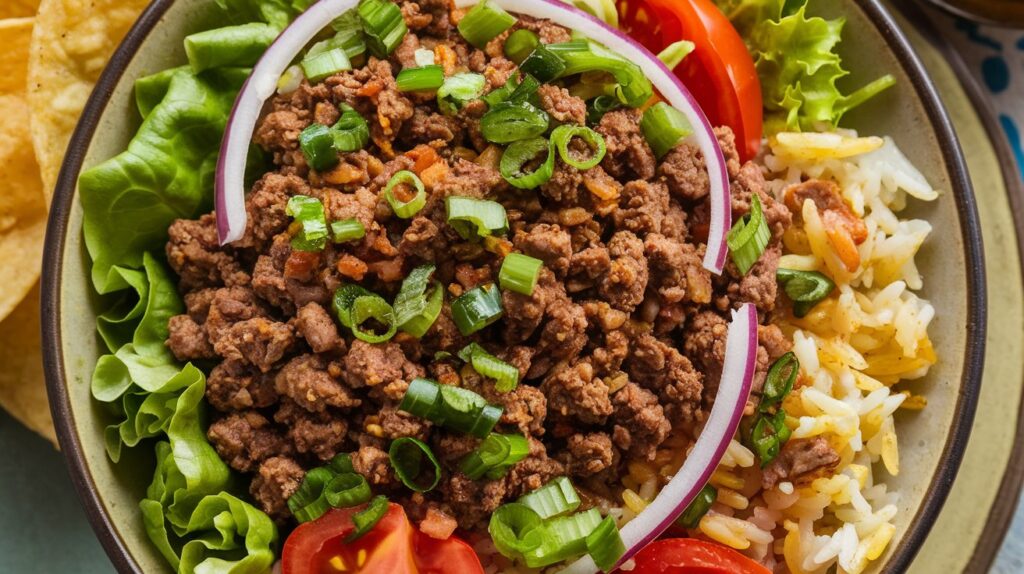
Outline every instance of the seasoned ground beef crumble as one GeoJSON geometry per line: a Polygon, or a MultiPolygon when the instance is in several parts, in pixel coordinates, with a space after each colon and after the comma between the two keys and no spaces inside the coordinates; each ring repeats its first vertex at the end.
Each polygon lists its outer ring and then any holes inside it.
{"type": "MultiPolygon", "coordinates": [[[[372,59],[363,67],[274,98],[254,137],[272,159],[273,169],[256,182],[247,199],[248,226],[242,240],[221,248],[212,214],[172,224],[166,252],[187,304],[187,313],[171,319],[168,345],[178,359],[210,367],[207,396],[216,413],[207,436],[228,465],[252,478],[251,493],[261,507],[282,524],[291,519],[285,503],[307,471],[342,452],[351,452],[354,467],[377,490],[404,504],[414,518],[434,507],[456,518],[461,528],[479,528],[494,509],[560,475],[571,476],[587,501],[616,498],[618,480],[629,460],[649,459],[674,428],[700,424],[712,402],[721,376],[728,312],[746,302],[756,305],[762,321],[754,398],[772,361],[789,350],[788,340],[772,325],[781,237],[792,217],[788,208],[768,194],[758,166],[740,163],[731,131],[715,129],[730,171],[733,217],[747,214],[754,193],[760,198],[773,239],[763,257],[744,277],[730,261],[720,278],[702,268],[709,213],[708,178],[700,151],[684,142],[658,161],[641,133],[637,110],[611,111],[593,128],[605,138],[608,153],[599,167],[583,172],[558,160],[552,180],[533,191],[515,190],[497,172],[495,151],[479,132],[485,102],[471,102],[452,117],[439,112],[432,94],[398,92],[394,77],[417,49],[445,47],[454,57],[451,68],[484,74],[490,90],[500,87],[518,70],[502,53],[503,33],[482,51],[469,46],[455,30],[445,1],[399,2],[410,32],[389,60],[372,59]],[[460,459],[479,445],[479,439],[441,429],[397,408],[410,382],[418,376],[468,388],[505,409],[496,430],[522,433],[529,439],[530,454],[500,479],[473,481],[457,470],[460,459]],[[469,289],[496,281],[502,257],[460,237],[447,223],[443,199],[450,195],[492,199],[506,206],[510,227],[505,247],[545,262],[532,296],[503,291],[504,318],[487,329],[463,337],[452,318],[450,300],[469,289]],[[387,343],[368,344],[340,327],[331,310],[331,295],[342,284],[356,282],[390,300],[412,267],[433,262],[449,295],[439,318],[420,340],[401,333],[387,343]],[[339,166],[324,174],[308,168],[297,139],[311,122],[336,122],[340,104],[350,105],[369,121],[371,142],[365,151],[343,154],[339,166]],[[329,245],[321,252],[293,251],[286,202],[297,194],[321,200],[329,221],[357,218],[367,230],[362,241],[329,245]],[[386,453],[389,441],[406,435],[429,442],[445,470],[438,489],[413,497],[395,478],[386,453]],[[396,218],[381,191],[395,172],[416,169],[417,158],[428,152],[441,157],[437,178],[426,179],[427,205],[410,220],[396,218]],[[522,381],[507,394],[454,358],[434,359],[439,351],[454,354],[473,341],[519,369],[522,381]]],[[[539,90],[539,102],[557,123],[585,123],[586,103],[551,84],[539,90]]],[[[766,477],[774,482],[789,470],[814,466],[802,460],[823,448],[816,443],[786,454],[766,477]]],[[[569,30],[521,16],[516,27],[532,28],[545,43],[569,40],[569,30]]]]}

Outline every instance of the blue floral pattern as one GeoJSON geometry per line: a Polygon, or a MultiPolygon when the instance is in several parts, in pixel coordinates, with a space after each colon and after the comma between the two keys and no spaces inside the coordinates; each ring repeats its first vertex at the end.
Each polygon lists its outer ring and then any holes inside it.
{"type": "Polygon", "coordinates": [[[1024,143],[1021,129],[1024,124],[1024,31],[983,26],[965,20],[938,15],[937,19],[946,39],[951,42],[963,60],[991,94],[989,102],[1010,145],[1017,160],[1020,173],[1024,176],[1024,143]]]}

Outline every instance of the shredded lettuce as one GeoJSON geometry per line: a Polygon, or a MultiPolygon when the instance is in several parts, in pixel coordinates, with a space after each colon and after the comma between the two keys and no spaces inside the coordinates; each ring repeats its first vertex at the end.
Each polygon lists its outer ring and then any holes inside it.
{"type": "Polygon", "coordinates": [[[741,33],[754,57],[762,88],[766,119],[766,133],[788,130],[811,130],[837,126],[844,114],[894,84],[896,80],[890,75],[886,75],[846,95],[836,85],[837,80],[848,75],[836,50],[845,21],[841,18],[831,20],[807,15],[807,0],[718,0],[718,5],[741,33]]]}
{"type": "MultiPolygon", "coordinates": [[[[168,227],[177,218],[194,218],[212,206],[213,176],[223,131],[235,97],[248,76],[249,69],[230,67],[214,68],[197,73],[187,66],[166,70],[136,81],[135,102],[143,122],[126,151],[84,172],[78,181],[84,214],[83,236],[93,263],[91,278],[95,289],[113,303],[97,319],[97,330],[108,352],[97,360],[91,383],[92,396],[109,410],[114,421],[103,433],[108,456],[116,463],[124,450],[156,438],[157,470],[140,508],[146,533],[178,574],[259,574],[270,570],[279,533],[271,520],[258,509],[234,495],[233,474],[206,439],[203,420],[206,379],[203,371],[191,364],[181,365],[166,347],[169,319],[185,309],[162,255],[168,227]]],[[[221,20],[234,23],[263,22],[282,29],[305,6],[298,0],[215,0],[227,12],[221,20]]]]}

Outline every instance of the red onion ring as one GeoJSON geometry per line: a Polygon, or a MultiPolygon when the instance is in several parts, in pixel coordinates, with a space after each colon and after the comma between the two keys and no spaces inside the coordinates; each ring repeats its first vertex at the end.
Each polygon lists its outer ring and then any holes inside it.
{"type": "MultiPolygon", "coordinates": [[[[710,228],[703,266],[716,274],[722,273],[727,253],[726,236],[731,225],[729,182],[724,156],[708,120],[693,97],[680,80],[651,52],[625,34],[593,16],[557,0],[491,0],[507,10],[553,21],[597,40],[642,68],[655,87],[670,104],[684,113],[696,131],[691,137],[703,153],[708,170],[711,190],[710,228]]],[[[229,118],[221,148],[215,181],[218,233],[222,244],[233,242],[243,235],[246,224],[244,178],[248,147],[265,101],[273,94],[277,81],[297,55],[330,21],[358,5],[358,0],[322,0],[295,19],[264,54],[240,92],[229,118]]],[[[474,5],[478,0],[459,0],[458,6],[474,5]]]]}
{"type": "MultiPolygon", "coordinates": [[[[707,422],[683,465],[653,501],[636,517],[622,528],[621,534],[627,550],[616,565],[620,566],[666,530],[685,510],[708,481],[718,465],[739,426],[751,389],[755,369],[758,344],[757,332],[758,320],[756,309],[749,302],[734,312],[728,331],[724,364],[719,390],[707,422]]],[[[599,571],[588,554],[562,570],[560,574],[592,574],[599,571]]]]}

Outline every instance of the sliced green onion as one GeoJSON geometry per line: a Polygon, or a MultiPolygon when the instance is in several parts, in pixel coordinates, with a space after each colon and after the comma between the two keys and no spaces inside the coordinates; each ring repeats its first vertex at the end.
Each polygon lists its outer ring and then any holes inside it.
{"type": "Polygon", "coordinates": [[[398,218],[408,219],[412,217],[425,206],[427,197],[424,185],[418,176],[410,171],[403,170],[394,174],[388,182],[383,195],[398,218]],[[414,187],[415,193],[412,198],[404,202],[394,196],[394,188],[399,185],[409,185],[414,187]]]}
{"type": "Polygon", "coordinates": [[[612,516],[607,516],[600,523],[586,538],[586,547],[596,566],[603,572],[610,572],[619,560],[625,553],[626,549],[615,520],[612,516]]]}
{"type": "Polygon", "coordinates": [[[511,33],[504,43],[504,52],[507,58],[518,65],[522,64],[525,60],[540,44],[540,40],[536,33],[525,29],[520,29],[511,33]]]}
{"type": "Polygon", "coordinates": [[[823,274],[815,271],[804,271],[779,268],[775,276],[793,303],[793,312],[796,317],[803,318],[815,306],[829,295],[835,287],[834,282],[823,274]]]}
{"type": "Polygon", "coordinates": [[[338,154],[334,146],[335,138],[333,131],[328,127],[315,122],[299,133],[299,144],[308,165],[316,171],[328,171],[340,162],[338,154]]]}
{"type": "Polygon", "coordinates": [[[441,401],[440,391],[441,385],[428,379],[416,378],[410,384],[398,408],[416,416],[433,420],[432,417],[440,418],[439,405],[441,401]]]}
{"type": "Polygon", "coordinates": [[[335,48],[328,51],[303,59],[300,64],[307,79],[311,83],[317,83],[339,72],[352,70],[352,65],[345,51],[340,48],[335,48]]]}
{"type": "Polygon", "coordinates": [[[530,508],[542,518],[547,519],[574,511],[580,506],[581,501],[573,485],[568,477],[562,476],[552,480],[543,486],[521,497],[518,502],[530,508]]]}
{"type": "Polygon", "coordinates": [[[548,130],[550,118],[546,112],[527,102],[515,102],[507,101],[494,106],[481,118],[480,125],[482,135],[490,142],[504,144],[526,139],[538,137],[548,130]]]}
{"type": "Polygon", "coordinates": [[[548,182],[553,175],[555,166],[555,155],[550,142],[542,137],[538,137],[514,142],[504,151],[499,165],[499,170],[504,179],[513,186],[522,189],[533,189],[548,182]],[[540,153],[546,153],[545,160],[541,163],[531,172],[525,170],[526,166],[535,160],[540,153]]]}
{"type": "Polygon", "coordinates": [[[787,352],[773,363],[766,376],[759,408],[760,412],[767,412],[773,406],[781,403],[792,390],[799,373],[800,363],[794,352],[787,352]]]}
{"type": "Polygon", "coordinates": [[[414,59],[417,65],[417,66],[424,67],[436,64],[434,51],[426,48],[419,48],[414,53],[414,59]]]}
{"type": "Polygon", "coordinates": [[[615,93],[620,102],[630,107],[640,107],[648,101],[653,94],[652,84],[640,67],[597,43],[584,41],[574,41],[569,43],[547,45],[547,49],[560,57],[565,66],[559,77],[564,77],[582,73],[599,71],[611,74],[617,83],[615,93]]]}
{"type": "Polygon", "coordinates": [[[559,54],[556,53],[543,44],[538,44],[532,52],[524,59],[520,65],[520,69],[523,73],[532,75],[540,81],[545,83],[550,82],[562,76],[566,69],[566,64],[559,54]]]}
{"type": "Polygon", "coordinates": [[[354,218],[342,220],[331,222],[331,229],[332,239],[334,243],[342,243],[360,239],[365,236],[365,228],[361,222],[354,218]]]}
{"type": "Polygon", "coordinates": [[[358,111],[346,104],[338,106],[342,113],[337,123],[333,126],[334,146],[337,151],[344,152],[353,152],[363,149],[369,141],[370,136],[368,123],[358,111]]]}
{"type": "Polygon", "coordinates": [[[647,141],[657,157],[661,159],[687,137],[693,133],[693,129],[686,117],[683,113],[664,102],[659,102],[646,110],[641,121],[641,128],[647,141]]]}
{"type": "Polygon", "coordinates": [[[603,159],[606,153],[606,145],[603,136],[588,127],[573,125],[563,125],[558,127],[552,132],[551,141],[558,151],[563,162],[580,170],[588,170],[599,164],[603,159]],[[580,159],[572,153],[568,146],[572,139],[577,137],[581,138],[593,152],[588,159],[580,159]]]}
{"type": "Polygon", "coordinates": [[[299,487],[287,501],[288,508],[299,523],[306,522],[317,519],[331,507],[324,494],[327,485],[337,475],[328,468],[320,467],[307,472],[299,487]]]}
{"type": "Polygon", "coordinates": [[[543,532],[542,519],[531,509],[519,503],[509,503],[501,506],[494,511],[489,522],[488,531],[498,551],[508,558],[514,559],[541,546],[543,532]]]}
{"type": "Polygon", "coordinates": [[[717,499],[717,490],[712,484],[706,484],[701,490],[676,521],[676,524],[684,528],[692,529],[697,528],[703,516],[709,511],[711,507],[717,499]]]}
{"type": "Polygon", "coordinates": [[[503,411],[501,407],[491,405],[480,395],[466,389],[449,385],[442,385],[428,379],[416,378],[410,384],[398,408],[416,416],[425,418],[440,426],[482,438],[486,437],[500,418],[503,411]]]}
{"type": "Polygon", "coordinates": [[[459,358],[472,365],[473,369],[480,375],[491,378],[496,380],[495,389],[499,392],[510,392],[518,385],[519,372],[516,367],[497,358],[489,353],[477,343],[473,342],[462,349],[458,354],[459,358]]]}
{"type": "Polygon", "coordinates": [[[504,475],[509,469],[529,454],[529,442],[523,435],[505,435],[491,432],[485,439],[478,448],[464,458],[460,464],[460,470],[471,479],[478,480],[486,475],[491,480],[497,479],[504,475]]]}
{"type": "Polygon", "coordinates": [[[352,310],[357,299],[364,296],[377,296],[361,286],[350,284],[346,284],[336,290],[332,302],[332,307],[340,323],[344,326],[350,328],[353,326],[352,310]]]}
{"type": "Polygon", "coordinates": [[[746,274],[762,255],[771,237],[771,234],[763,214],[761,203],[758,194],[753,192],[751,202],[751,212],[735,223],[727,236],[727,243],[733,261],[742,275],[746,274]]]}
{"type": "Polygon", "coordinates": [[[532,568],[542,568],[582,554],[587,553],[587,537],[601,524],[602,518],[598,509],[592,509],[569,516],[563,516],[552,519],[544,524],[542,540],[540,546],[524,554],[526,565],[532,568]]]}
{"type": "Polygon", "coordinates": [[[762,468],[771,463],[778,455],[783,445],[787,442],[791,435],[791,431],[785,424],[786,415],[785,411],[780,409],[773,415],[762,413],[758,414],[750,435],[749,443],[761,461],[762,468]]]}
{"type": "Polygon", "coordinates": [[[346,453],[340,453],[334,456],[325,467],[337,474],[342,474],[355,472],[351,460],[351,456],[346,453]]]}
{"type": "Polygon", "coordinates": [[[444,289],[440,282],[435,281],[431,284],[430,277],[435,269],[435,265],[424,265],[414,269],[405,279],[395,300],[394,306],[396,319],[399,329],[418,338],[422,337],[439,316],[444,301],[444,289]],[[429,294],[427,289],[433,287],[429,294]]]}
{"type": "Polygon", "coordinates": [[[483,0],[468,12],[458,24],[458,29],[461,35],[472,45],[477,48],[482,49],[493,39],[515,24],[517,19],[495,3],[488,0],[483,0]]]}
{"type": "Polygon", "coordinates": [[[334,508],[346,508],[367,502],[371,499],[372,493],[368,483],[363,476],[353,472],[347,472],[336,476],[325,486],[324,495],[328,503],[334,508]]]}
{"type": "Polygon", "coordinates": [[[534,103],[532,100],[541,86],[540,81],[530,74],[524,74],[522,78],[509,95],[508,101],[513,103],[526,102],[534,103]]]}
{"type": "Polygon", "coordinates": [[[508,229],[507,215],[504,206],[498,202],[459,196],[447,196],[446,201],[447,222],[463,238],[469,240],[494,235],[504,235],[508,229]]]}
{"type": "Polygon", "coordinates": [[[301,230],[292,238],[291,243],[293,249],[301,251],[320,251],[324,249],[328,235],[327,223],[323,205],[318,199],[301,195],[297,195],[290,198],[286,207],[286,214],[292,217],[301,224],[301,230]]]}
{"type": "Polygon", "coordinates": [[[385,59],[393,52],[402,41],[407,32],[407,27],[399,7],[389,0],[361,0],[358,10],[366,37],[366,44],[370,52],[378,58],[385,59]]]}
{"type": "Polygon", "coordinates": [[[439,65],[429,65],[415,68],[407,68],[400,71],[396,79],[396,84],[399,91],[407,92],[422,91],[431,91],[436,90],[441,87],[445,80],[443,67],[439,65]]]}
{"type": "Polygon", "coordinates": [[[532,296],[543,264],[542,260],[519,253],[510,253],[504,257],[499,274],[499,284],[503,290],[510,290],[528,296],[532,296]]]}
{"type": "Polygon", "coordinates": [[[441,471],[440,464],[428,445],[417,439],[410,437],[402,437],[393,441],[389,449],[389,458],[391,465],[400,481],[408,488],[419,493],[427,492],[435,488],[441,479],[441,471]]]}
{"type": "Polygon", "coordinates": [[[594,125],[599,124],[602,118],[609,112],[622,107],[622,104],[613,96],[601,95],[594,98],[588,102],[587,111],[587,120],[589,124],[594,125]]]}
{"type": "Polygon", "coordinates": [[[451,305],[452,317],[461,333],[466,336],[485,328],[499,319],[503,313],[501,293],[497,286],[491,284],[473,288],[454,300],[451,305]]]}
{"type": "MultiPolygon", "coordinates": [[[[322,43],[323,47],[318,49],[323,51],[334,48],[343,48],[351,60],[366,53],[365,37],[361,20],[358,11],[354,8],[332,21],[331,26],[336,32],[335,37],[313,46],[307,54],[312,54],[322,43]]],[[[301,0],[306,3],[312,4],[314,0],[301,0]]]]}
{"type": "Polygon", "coordinates": [[[696,48],[693,42],[685,40],[680,40],[669,45],[658,54],[658,58],[665,64],[668,69],[673,70],[696,48]]]}
{"type": "Polygon", "coordinates": [[[345,538],[345,543],[351,543],[360,538],[370,531],[387,513],[389,506],[388,498],[382,495],[378,495],[361,511],[354,514],[352,518],[355,529],[349,536],[345,538]]]}
{"type": "Polygon", "coordinates": [[[393,308],[382,298],[376,295],[358,297],[353,303],[351,311],[351,331],[356,338],[372,344],[382,343],[391,339],[397,331],[393,308]],[[381,334],[361,328],[362,324],[371,318],[385,326],[386,330],[381,334]]]}
{"type": "Polygon", "coordinates": [[[486,79],[482,74],[468,73],[459,73],[445,79],[443,84],[437,92],[437,102],[442,114],[453,115],[467,103],[480,97],[486,87],[486,79]]]}
{"type": "Polygon", "coordinates": [[[508,100],[509,97],[519,85],[518,79],[513,74],[504,85],[482,96],[481,99],[488,104],[490,109],[508,100]]]}

